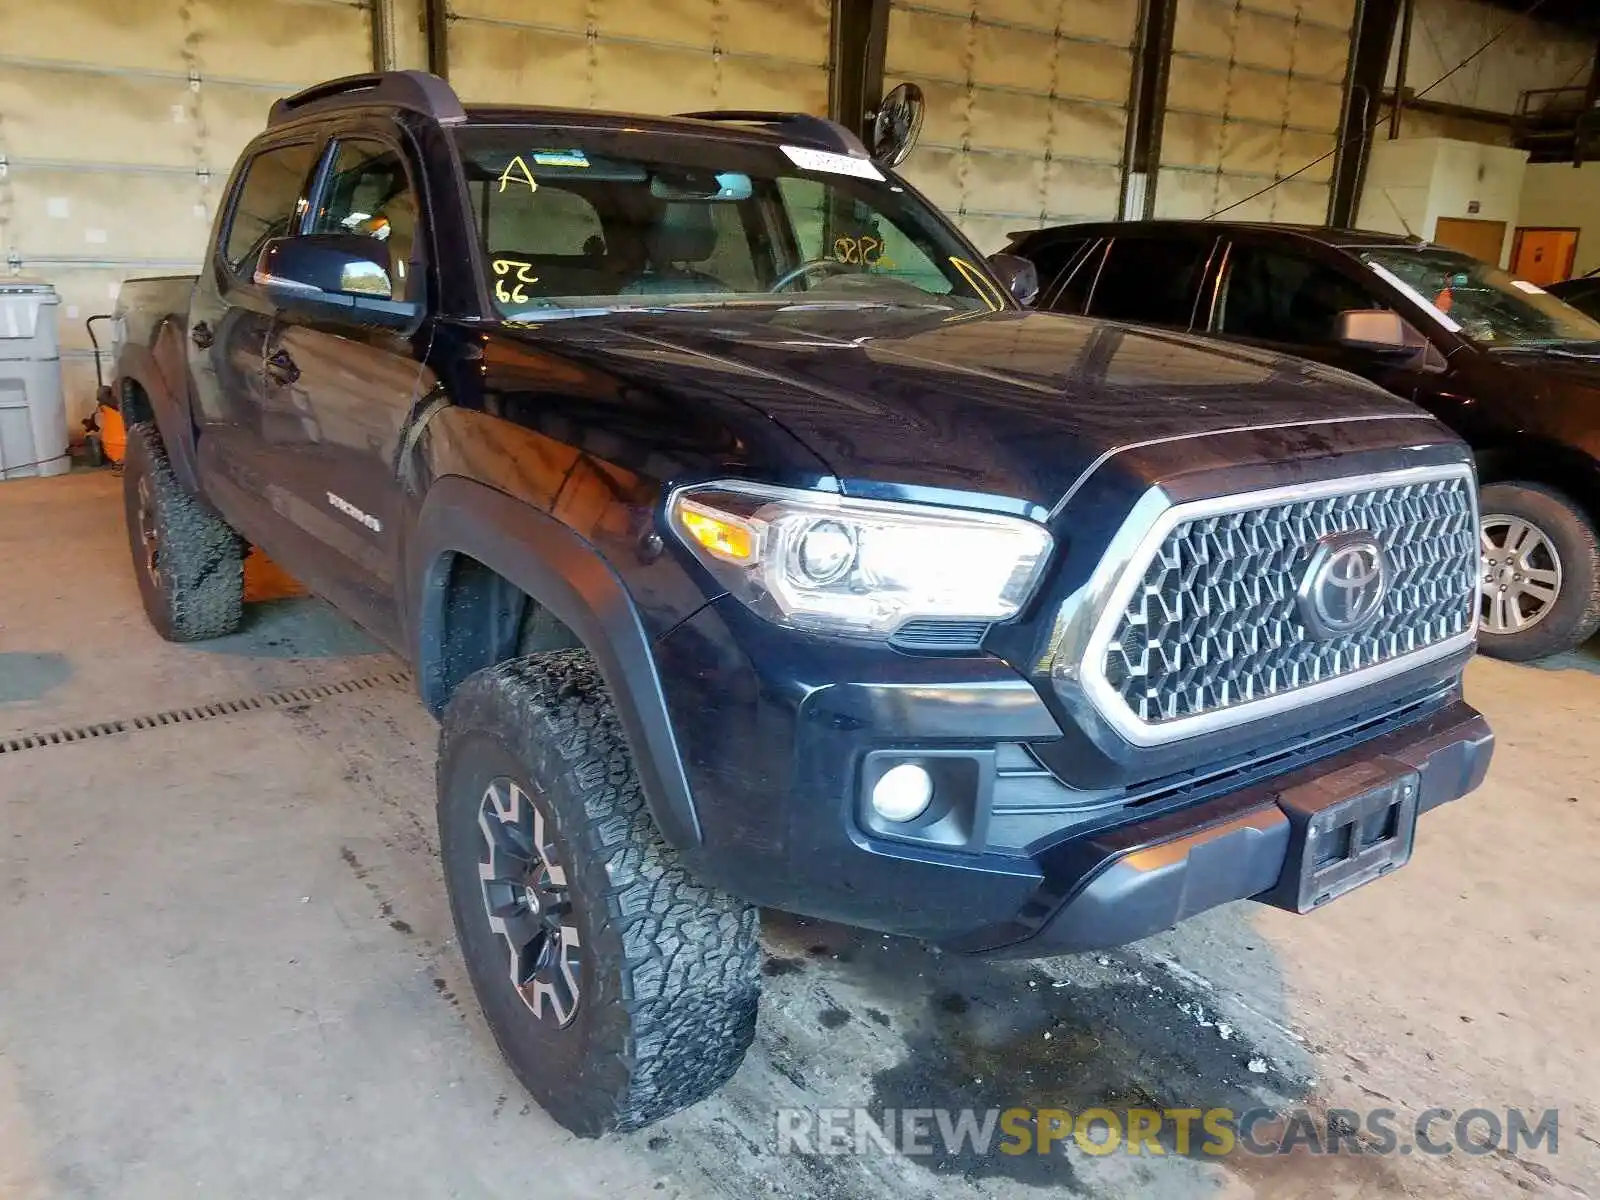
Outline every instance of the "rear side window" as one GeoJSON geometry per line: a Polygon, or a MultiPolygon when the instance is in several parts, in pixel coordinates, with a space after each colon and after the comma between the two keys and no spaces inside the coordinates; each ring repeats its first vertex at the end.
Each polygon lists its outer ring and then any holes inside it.
{"type": "Polygon", "coordinates": [[[1114,240],[1095,286],[1089,310],[1096,317],[1187,329],[1191,324],[1198,288],[1213,246],[1213,240],[1167,239],[1148,237],[1125,237],[1114,240]]]}
{"type": "Polygon", "coordinates": [[[266,150],[252,158],[246,168],[223,243],[225,260],[236,270],[255,260],[265,242],[272,238],[287,236],[294,231],[298,214],[298,204],[310,172],[318,157],[318,146],[307,143],[266,150]]]}
{"type": "Polygon", "coordinates": [[[1105,243],[1099,238],[1071,240],[1030,255],[1039,267],[1040,277],[1047,284],[1042,290],[1046,307],[1055,312],[1074,315],[1083,313],[1104,257],[1105,243]]]}
{"type": "Polygon", "coordinates": [[[1344,311],[1385,307],[1376,297],[1333,268],[1310,258],[1249,245],[1235,245],[1230,254],[1215,321],[1217,332],[1292,346],[1333,345],[1338,317],[1344,311]]]}

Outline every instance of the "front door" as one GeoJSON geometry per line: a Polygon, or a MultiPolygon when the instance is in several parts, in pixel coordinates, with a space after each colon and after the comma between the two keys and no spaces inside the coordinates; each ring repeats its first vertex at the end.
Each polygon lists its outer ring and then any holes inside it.
{"type": "Polygon", "coordinates": [[[1520,279],[1542,286],[1563,281],[1571,277],[1574,267],[1580,230],[1573,228],[1541,228],[1523,227],[1516,231],[1513,244],[1511,273],[1520,279]]]}
{"type": "Polygon", "coordinates": [[[236,187],[219,242],[199,276],[188,316],[187,349],[199,443],[200,467],[209,495],[236,526],[253,538],[272,540],[271,519],[257,502],[261,486],[261,414],[264,348],[271,329],[275,304],[252,279],[257,258],[267,239],[286,235],[296,229],[311,172],[318,158],[318,143],[309,141],[266,149],[249,160],[236,187]]]}
{"type": "MultiPolygon", "coordinates": [[[[403,431],[421,376],[426,334],[362,324],[359,316],[312,316],[285,310],[276,315],[266,341],[263,419],[271,428],[284,510],[314,548],[305,583],[336,602],[382,640],[397,646],[401,638],[397,585],[401,491],[397,475],[403,431]]],[[[376,140],[342,139],[334,144],[332,162],[308,223],[307,233],[364,234],[388,253],[393,300],[418,299],[422,264],[416,196],[399,149],[376,140]]]]}
{"type": "Polygon", "coordinates": [[[1229,249],[1217,291],[1211,326],[1213,333],[1237,341],[1318,361],[1362,376],[1400,396],[1415,400],[1426,372],[1407,361],[1345,345],[1337,339],[1337,321],[1342,312],[1388,308],[1386,300],[1375,290],[1321,259],[1268,245],[1235,242],[1229,249]]]}

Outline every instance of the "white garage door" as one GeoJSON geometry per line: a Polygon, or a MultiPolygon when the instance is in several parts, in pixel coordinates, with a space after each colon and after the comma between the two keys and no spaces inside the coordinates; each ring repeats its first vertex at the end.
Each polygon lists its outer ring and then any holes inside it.
{"type": "Polygon", "coordinates": [[[452,86],[468,101],[551,105],[660,113],[716,108],[774,109],[827,115],[830,8],[828,0],[546,0],[450,0],[449,61],[452,86]]]}
{"type": "Polygon", "coordinates": [[[195,0],[180,4],[129,3],[125,0],[52,0],[47,4],[0,3],[0,253],[6,275],[42,279],[59,288],[69,417],[74,423],[92,408],[94,374],[82,318],[111,309],[117,286],[128,275],[196,270],[218,198],[239,150],[263,126],[272,100],[308,83],[369,68],[371,52],[369,13],[357,0],[195,0]]]}
{"type": "Polygon", "coordinates": [[[1066,221],[1115,217],[1118,210],[1138,4],[1130,0],[891,0],[885,87],[907,79],[923,87],[929,104],[921,142],[901,170],[952,216],[983,251],[997,250],[1010,231],[1066,221]]]}
{"type": "Polygon", "coordinates": [[[1320,223],[1327,219],[1332,155],[1287,183],[1270,186],[1332,150],[1340,127],[1342,88],[1348,61],[1353,0],[1179,0],[1155,207],[1157,217],[1204,217],[1228,208],[1228,219],[1320,223]],[[1267,187],[1265,194],[1229,209],[1267,187]]]}

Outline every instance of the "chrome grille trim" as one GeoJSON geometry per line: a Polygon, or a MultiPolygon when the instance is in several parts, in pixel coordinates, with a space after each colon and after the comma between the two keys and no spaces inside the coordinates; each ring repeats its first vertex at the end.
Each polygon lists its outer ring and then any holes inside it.
{"type": "MultiPolygon", "coordinates": [[[[1161,745],[1317,703],[1469,648],[1475,640],[1478,597],[1478,515],[1474,472],[1468,463],[1340,478],[1313,484],[1191,501],[1165,506],[1142,533],[1131,531],[1139,539],[1097,612],[1075,672],[1083,692],[1100,716],[1128,741],[1139,746],[1161,745]],[[1470,563],[1470,583],[1460,595],[1464,629],[1453,633],[1454,618],[1440,622],[1430,638],[1405,628],[1386,653],[1346,655],[1347,661],[1334,670],[1321,669],[1293,685],[1265,688],[1255,696],[1153,720],[1136,711],[1107,673],[1106,662],[1138,590],[1145,586],[1152,565],[1174,531],[1198,521],[1314,501],[1392,492],[1424,484],[1464,483],[1468,503],[1470,536],[1463,539],[1464,568],[1470,563]]],[[[1294,586],[1290,582],[1286,601],[1292,609],[1294,586]]],[[[1290,636],[1282,644],[1298,643],[1302,638],[1290,636]]]]}

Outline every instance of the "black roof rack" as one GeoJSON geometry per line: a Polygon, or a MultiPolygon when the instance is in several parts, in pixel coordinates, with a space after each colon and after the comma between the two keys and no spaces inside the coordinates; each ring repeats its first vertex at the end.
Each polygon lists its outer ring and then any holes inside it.
{"type": "Polygon", "coordinates": [[[789,130],[797,137],[803,137],[830,147],[842,153],[854,155],[867,155],[866,148],[854,134],[838,123],[806,113],[751,110],[710,110],[676,114],[687,119],[753,124],[772,127],[777,131],[789,130]]]}
{"type": "Polygon", "coordinates": [[[348,76],[315,85],[274,103],[267,122],[271,127],[312,112],[365,105],[386,105],[420,112],[444,123],[463,122],[467,115],[451,86],[439,77],[422,71],[406,70],[348,76]]]}

